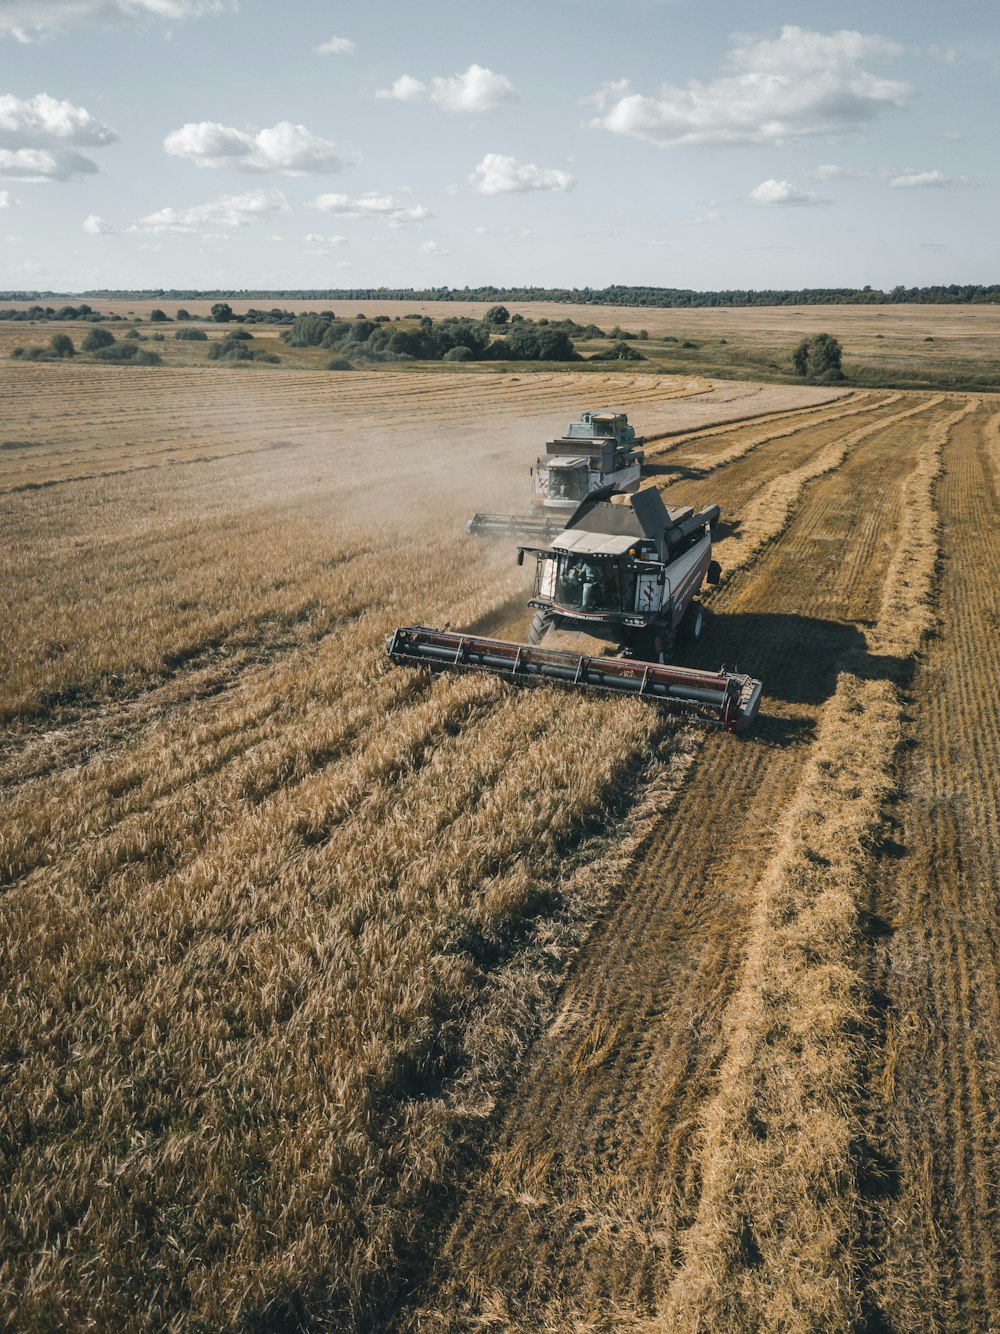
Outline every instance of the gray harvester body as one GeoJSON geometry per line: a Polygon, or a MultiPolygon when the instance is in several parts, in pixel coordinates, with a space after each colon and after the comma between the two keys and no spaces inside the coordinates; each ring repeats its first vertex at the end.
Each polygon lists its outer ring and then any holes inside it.
{"type": "Polygon", "coordinates": [[[527,646],[425,627],[400,627],[386,644],[389,655],[396,664],[443,670],[490,672],[518,684],[554,683],[611,694],[633,694],[683,714],[705,717],[732,731],[743,732],[757,714],[762,683],[744,674],[685,669],[666,663],[679,636],[693,642],[701,636],[702,612],[694,598],[704,581],[719,582],[719,567],[712,557],[712,531],[720,515],[717,504],[696,513],[690,508],[668,508],[653,488],[630,495],[628,504],[611,503],[614,486],[592,493],[576,509],[564,527],[543,546],[519,546],[518,561],[534,556],[536,569],[530,605],[534,610],[527,646]],[[550,630],[579,631],[614,646],[618,656],[587,656],[540,646],[550,630]]]}
{"type": "Polygon", "coordinates": [[[612,485],[619,492],[634,492],[639,486],[644,453],[638,446],[642,443],[629,423],[626,414],[608,410],[583,413],[578,421],[570,422],[563,436],[548,442],[532,469],[532,503],[536,511],[533,515],[510,516],[487,513],[476,513],[466,526],[471,535],[500,536],[512,535],[547,538],[561,530],[564,519],[590,495],[612,485]]]}

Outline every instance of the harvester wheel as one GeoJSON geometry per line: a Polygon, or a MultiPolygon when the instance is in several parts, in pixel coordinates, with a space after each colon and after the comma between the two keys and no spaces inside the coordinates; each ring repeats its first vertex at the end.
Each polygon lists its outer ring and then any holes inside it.
{"type": "Polygon", "coordinates": [[[704,618],[702,609],[697,602],[691,601],[681,621],[679,630],[684,642],[691,644],[697,643],[701,637],[704,625],[704,618]]]}
{"type": "Polygon", "coordinates": [[[527,634],[528,642],[534,646],[540,645],[552,623],[552,613],[539,609],[535,609],[527,634]]]}

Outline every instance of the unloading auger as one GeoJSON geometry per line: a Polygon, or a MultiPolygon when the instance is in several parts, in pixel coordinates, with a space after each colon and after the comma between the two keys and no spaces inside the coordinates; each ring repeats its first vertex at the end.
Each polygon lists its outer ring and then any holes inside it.
{"type": "Polygon", "coordinates": [[[612,695],[631,695],[686,715],[707,719],[733,732],[744,732],[758,712],[762,683],[746,674],[688,669],[667,662],[678,639],[694,643],[701,637],[704,617],[695,597],[703,582],[718,583],[721,571],[712,557],[712,531],[720,516],[717,504],[695,513],[690,507],[667,509],[658,490],[652,488],[630,495],[628,505],[611,503],[617,488],[607,487],[584,500],[556,536],[545,546],[519,546],[519,564],[528,554],[537,560],[531,605],[535,609],[526,645],[423,626],[399,627],[386,643],[393,663],[439,671],[486,672],[520,685],[553,684],[612,695]],[[540,646],[551,630],[583,632],[614,647],[612,656],[588,655],[540,646]]]}

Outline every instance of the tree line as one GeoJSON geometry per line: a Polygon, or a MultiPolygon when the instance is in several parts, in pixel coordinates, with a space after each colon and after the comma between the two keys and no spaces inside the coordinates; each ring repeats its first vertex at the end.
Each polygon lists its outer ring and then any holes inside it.
{"type": "MultiPolygon", "coordinates": [[[[81,294],[89,299],[147,300],[307,300],[362,301],[380,300],[413,301],[540,301],[572,304],[675,308],[858,304],[877,305],[904,304],[979,304],[1000,302],[1000,285],[960,284],[881,288],[871,286],[792,289],[733,289],[705,290],[618,284],[599,288],[499,287],[495,286],[415,288],[265,289],[216,290],[174,289],[124,290],[96,289],[81,294]]],[[[0,293],[0,300],[37,299],[40,294],[0,293]]]]}

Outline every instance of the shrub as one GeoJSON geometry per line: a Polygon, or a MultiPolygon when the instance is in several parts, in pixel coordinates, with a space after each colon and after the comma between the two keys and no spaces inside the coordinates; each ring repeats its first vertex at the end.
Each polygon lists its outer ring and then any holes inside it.
{"type": "Polygon", "coordinates": [[[157,323],[168,322],[168,317],[164,311],[160,309],[154,309],[150,311],[149,319],[151,323],[157,323]]]}
{"type": "Polygon", "coordinates": [[[81,347],[84,352],[95,352],[101,349],[115,344],[115,337],[108,329],[96,327],[88,331],[82,343],[81,347]]]}
{"type": "Polygon", "coordinates": [[[186,341],[208,341],[208,336],[203,330],[195,328],[178,329],[174,335],[175,340],[186,341]]]}
{"type": "Polygon", "coordinates": [[[497,305],[488,309],[484,316],[484,321],[487,325],[494,326],[505,326],[509,324],[510,320],[510,314],[506,307],[502,305],[497,305]]]}
{"type": "Polygon", "coordinates": [[[462,362],[474,360],[474,354],[467,346],[458,345],[449,349],[444,355],[442,360],[446,362],[462,362]]]}
{"type": "Polygon", "coordinates": [[[64,333],[57,333],[51,339],[49,345],[49,350],[54,357],[59,358],[73,357],[76,351],[75,347],[70,336],[64,333]]]}
{"type": "Polygon", "coordinates": [[[623,340],[614,342],[603,354],[598,354],[596,359],[605,360],[623,360],[636,361],[645,359],[643,354],[623,340]]]}
{"type": "Polygon", "coordinates": [[[348,371],[353,370],[353,365],[349,360],[341,356],[337,356],[328,361],[326,367],[328,370],[339,371],[348,371]]]}
{"type": "Polygon", "coordinates": [[[175,318],[179,321],[185,321],[191,318],[190,314],[185,308],[179,308],[176,312],[175,318]]]}
{"type": "Polygon", "coordinates": [[[262,348],[250,350],[250,356],[253,361],[274,364],[279,364],[281,360],[279,356],[262,348]]]}
{"type": "Polygon", "coordinates": [[[247,341],[252,339],[254,335],[241,328],[229,330],[226,335],[226,339],[234,340],[247,341]]]}
{"type": "Polygon", "coordinates": [[[211,310],[211,314],[213,321],[221,323],[227,323],[231,321],[233,317],[233,312],[231,307],[228,303],[220,302],[212,305],[211,310]]]}

